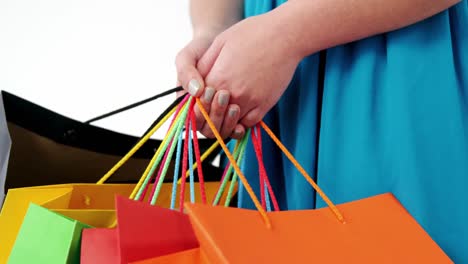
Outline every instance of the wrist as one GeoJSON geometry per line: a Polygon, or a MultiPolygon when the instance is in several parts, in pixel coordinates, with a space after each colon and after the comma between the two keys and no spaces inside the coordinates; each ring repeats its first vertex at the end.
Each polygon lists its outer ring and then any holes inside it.
{"type": "Polygon", "coordinates": [[[275,22],[274,25],[274,29],[283,40],[289,44],[292,55],[301,58],[301,59],[314,53],[320,51],[320,47],[315,40],[320,38],[310,38],[311,32],[311,28],[307,26],[309,17],[304,15],[304,8],[310,8],[304,6],[304,3],[297,1],[289,1],[270,12],[275,22]]]}
{"type": "Polygon", "coordinates": [[[192,38],[195,39],[202,39],[212,41],[222,32],[225,30],[224,28],[211,26],[205,26],[201,27],[197,27],[193,29],[193,33],[192,38]]]}
{"type": "Polygon", "coordinates": [[[242,19],[235,16],[235,18],[227,19],[227,18],[222,20],[218,19],[213,19],[208,21],[204,21],[201,23],[193,23],[193,38],[202,38],[214,40],[217,36],[237,23],[242,19]]]}

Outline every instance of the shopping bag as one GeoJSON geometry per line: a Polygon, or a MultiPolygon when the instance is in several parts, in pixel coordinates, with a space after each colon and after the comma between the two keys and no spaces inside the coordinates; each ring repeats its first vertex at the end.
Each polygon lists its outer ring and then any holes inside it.
{"type": "Polygon", "coordinates": [[[218,207],[196,204],[187,204],[187,210],[202,248],[211,263],[295,263],[311,261],[322,263],[452,263],[448,257],[390,193],[377,196],[344,204],[338,206],[345,216],[346,223],[341,223],[335,219],[328,208],[312,210],[289,211],[268,213],[272,225],[271,229],[266,228],[256,211],[243,209],[218,207]]]}
{"type": "Polygon", "coordinates": [[[34,203],[87,224],[94,226],[107,227],[115,220],[115,213],[113,197],[117,194],[124,195],[129,195],[135,185],[128,184],[111,184],[107,185],[85,184],[64,184],[38,187],[11,189],[7,194],[4,205],[0,214],[0,255],[0,263],[4,263],[8,257],[30,203],[34,203]]]}
{"type": "Polygon", "coordinates": [[[199,248],[195,248],[163,256],[148,259],[135,262],[131,262],[130,264],[174,264],[178,263],[191,264],[198,264],[209,263],[202,253],[199,248]]]}
{"type": "Polygon", "coordinates": [[[132,200],[122,197],[116,197],[117,222],[118,224],[114,229],[96,229],[92,228],[83,231],[83,237],[81,255],[82,263],[127,263],[169,254],[198,247],[198,241],[196,238],[187,215],[177,211],[150,205],[150,204],[132,200]]]}
{"type": "MultiPolygon", "coordinates": [[[[245,189],[253,201],[258,211],[198,204],[186,204],[185,206],[200,244],[200,250],[203,251],[210,263],[302,263],[307,262],[330,263],[453,263],[450,259],[392,195],[388,193],[336,206],[326,195],[273,133],[265,123],[261,122],[256,126],[258,138],[261,126],[327,204],[327,208],[315,210],[306,210],[266,212],[265,207],[260,203],[239,167],[227,148],[203,107],[198,101],[198,106],[235,169],[245,189]]],[[[256,153],[261,153],[258,143],[253,142],[256,153]]]]}
{"type": "Polygon", "coordinates": [[[0,97],[0,209],[2,205],[4,198],[4,189],[6,176],[11,145],[11,141],[9,133],[7,126],[5,112],[4,107],[3,98],[0,97]]]}
{"type": "MultiPolygon", "coordinates": [[[[110,227],[115,221],[115,196],[118,195],[129,197],[136,184],[63,184],[61,185],[55,185],[10,189],[6,197],[4,205],[0,214],[0,263],[4,263],[8,256],[28,207],[31,202],[35,203],[51,210],[52,211],[79,221],[94,227],[110,227]]],[[[172,184],[163,182],[161,190],[162,194],[158,200],[158,206],[169,208],[171,201],[170,193],[172,189],[172,184]]],[[[211,198],[215,195],[218,185],[216,182],[207,182],[205,185],[207,196],[211,198]]],[[[196,195],[199,196],[199,183],[195,183],[195,187],[196,195]]]]}
{"type": "Polygon", "coordinates": [[[88,228],[89,226],[51,211],[35,204],[30,204],[27,212],[8,260],[8,264],[21,264],[28,263],[45,264],[80,263],[80,255],[81,233],[83,228],[88,228]]]}
{"type": "MultiPolygon", "coordinates": [[[[0,168],[6,171],[6,165],[8,165],[5,187],[5,193],[8,189],[33,186],[72,183],[95,183],[115,164],[138,142],[139,138],[127,135],[92,125],[98,119],[94,118],[86,122],[80,122],[50,110],[2,90],[1,95],[6,116],[6,126],[0,116],[0,126],[2,135],[8,131],[13,142],[9,158],[0,161],[0,168]]],[[[109,183],[135,183],[161,143],[159,139],[150,139],[143,145],[109,181],[109,183]]],[[[216,181],[222,173],[221,169],[211,164],[217,155],[214,151],[207,159],[203,166],[209,180],[216,181]]],[[[200,150],[205,151],[215,142],[211,139],[200,139],[200,150]]],[[[163,95],[174,94],[175,88],[167,92],[150,98],[141,103],[146,103],[163,95]]],[[[4,153],[9,145],[8,140],[6,145],[0,142],[0,157],[4,158],[4,153]]],[[[122,110],[126,110],[142,104],[138,103],[122,110]]],[[[112,116],[107,113],[100,118],[112,116]]],[[[0,183],[5,180],[5,177],[0,177],[0,183]]],[[[122,111],[113,111],[114,115],[122,111]]],[[[7,140],[1,136],[0,140],[7,140]]],[[[172,171],[172,164],[168,171],[172,171]]],[[[4,193],[1,188],[0,195],[4,193]]]]}
{"type": "Polygon", "coordinates": [[[80,255],[81,253],[80,263],[83,264],[91,263],[108,264],[117,264],[121,263],[118,235],[116,228],[89,228],[83,230],[82,235],[81,248],[80,255]]]}
{"type": "MultiPolygon", "coordinates": [[[[13,189],[10,190],[11,194],[7,194],[7,201],[0,215],[0,234],[5,234],[0,237],[0,261],[4,260],[8,255],[16,235],[29,202],[36,202],[45,207],[61,214],[95,227],[107,227],[115,222],[114,197],[116,195],[130,196],[135,186],[134,184],[100,184],[108,180],[111,175],[115,176],[119,169],[125,168],[124,163],[128,162],[133,155],[137,155],[139,150],[141,150],[144,143],[148,141],[151,135],[159,125],[156,124],[128,153],[112,168],[106,174],[97,184],[83,184],[53,185],[13,189]],[[48,189],[61,189],[61,190],[49,192],[48,189]]],[[[170,195],[172,186],[162,182],[162,188],[159,190],[162,194],[157,204],[165,207],[169,207],[171,200],[170,195]]],[[[208,197],[213,196],[217,187],[212,183],[205,183],[208,197]]],[[[168,159],[165,164],[170,165],[172,160],[168,159]]],[[[158,118],[158,124],[163,118],[158,118]]],[[[169,166],[165,166],[166,173],[169,166]]],[[[194,183],[195,186],[200,183],[194,183]]],[[[194,189],[198,191],[199,187],[194,189]]]]}
{"type": "Polygon", "coordinates": [[[150,205],[149,204],[130,200],[120,197],[117,199],[118,219],[118,231],[122,261],[127,262],[158,256],[193,248],[198,247],[198,243],[190,223],[188,216],[183,213],[177,211],[150,205]]]}

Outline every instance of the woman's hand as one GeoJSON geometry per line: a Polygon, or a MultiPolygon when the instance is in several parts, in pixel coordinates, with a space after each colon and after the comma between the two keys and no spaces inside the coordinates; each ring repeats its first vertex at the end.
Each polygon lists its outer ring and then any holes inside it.
{"type": "MultiPolygon", "coordinates": [[[[230,95],[230,102],[240,107],[240,123],[246,127],[251,127],[260,121],[264,116],[277,102],[287,87],[302,56],[289,40],[287,29],[287,21],[276,21],[272,12],[263,15],[245,19],[218,35],[199,61],[197,65],[198,71],[204,79],[207,87],[213,87],[219,93],[226,90],[230,95]]],[[[197,114],[198,119],[203,118],[197,114]]]]}
{"type": "MultiPolygon", "coordinates": [[[[221,91],[217,92],[211,87],[204,87],[204,81],[196,67],[199,60],[210,46],[215,37],[203,36],[196,37],[177,54],[176,61],[176,65],[178,77],[178,82],[191,94],[200,98],[201,103],[209,114],[213,122],[223,138],[231,136],[234,138],[241,138],[244,133],[244,128],[237,124],[239,120],[240,114],[239,106],[233,104],[229,104],[231,94],[227,91],[221,91]]],[[[208,137],[214,136],[197,106],[196,105],[195,110],[197,118],[197,128],[203,134],[208,137]]]]}

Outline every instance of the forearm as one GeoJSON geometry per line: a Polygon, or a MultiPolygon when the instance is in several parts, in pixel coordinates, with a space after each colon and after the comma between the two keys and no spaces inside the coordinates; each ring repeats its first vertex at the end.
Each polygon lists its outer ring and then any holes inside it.
{"type": "Polygon", "coordinates": [[[192,23],[194,36],[203,36],[214,37],[221,32],[228,28],[242,19],[243,14],[243,0],[191,0],[190,5],[190,12],[192,23]]]}
{"type": "Polygon", "coordinates": [[[285,38],[295,46],[293,48],[305,56],[324,49],[404,27],[422,20],[438,13],[456,4],[460,0],[313,0],[292,0],[271,12],[277,22],[278,30],[285,33],[285,38]]]}

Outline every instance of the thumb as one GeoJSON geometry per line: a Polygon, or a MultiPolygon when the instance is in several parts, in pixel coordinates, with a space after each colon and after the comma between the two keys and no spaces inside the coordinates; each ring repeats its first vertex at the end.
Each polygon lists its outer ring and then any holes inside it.
{"type": "Polygon", "coordinates": [[[177,55],[176,60],[176,65],[178,78],[178,82],[182,85],[185,90],[193,96],[199,97],[203,92],[204,83],[203,79],[200,74],[196,68],[196,56],[190,52],[186,48],[177,55]]]}

